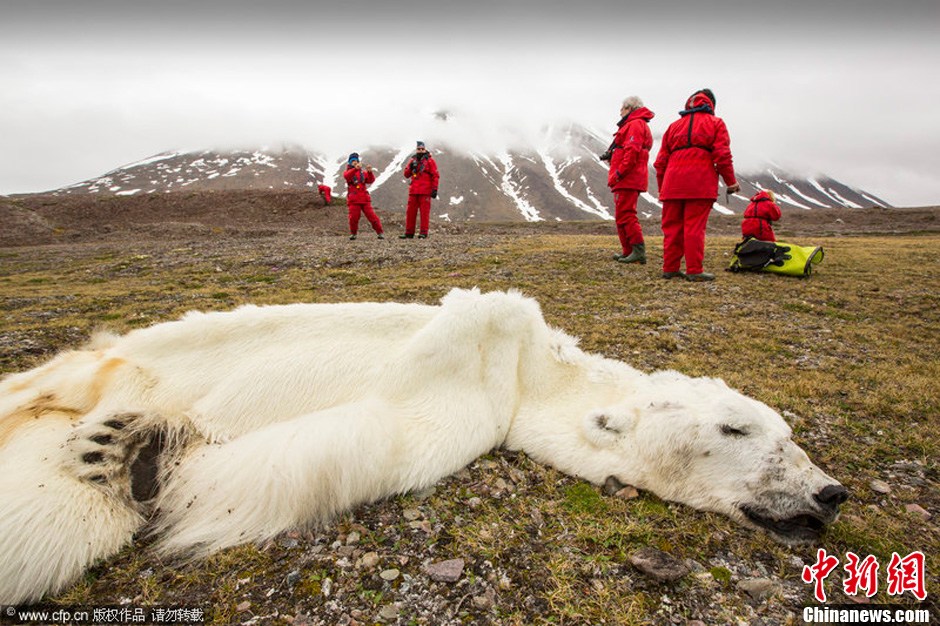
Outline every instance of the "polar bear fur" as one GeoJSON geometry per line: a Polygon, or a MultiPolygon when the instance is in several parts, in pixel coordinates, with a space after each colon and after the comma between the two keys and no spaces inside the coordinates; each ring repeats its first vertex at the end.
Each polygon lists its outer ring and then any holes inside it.
{"type": "Polygon", "coordinates": [[[354,506],[431,485],[496,447],[524,451],[536,460],[597,484],[610,477],[698,509],[721,512],[745,524],[763,526],[788,542],[813,539],[835,517],[846,490],[811,463],[790,438],[790,429],[775,411],[728,388],[721,380],[663,372],[647,375],[623,363],[581,351],[572,338],[546,325],[537,302],[515,293],[452,290],[438,306],[387,303],[245,306],[230,312],[196,313],[119,337],[103,337],[86,349],[63,353],[44,366],[3,379],[0,390],[0,603],[25,603],[66,588],[90,565],[119,551],[142,529],[157,534],[160,553],[193,557],[240,543],[264,540],[295,526],[320,522],[354,506]],[[157,450],[156,497],[138,495],[135,472],[145,450],[157,450]]]}

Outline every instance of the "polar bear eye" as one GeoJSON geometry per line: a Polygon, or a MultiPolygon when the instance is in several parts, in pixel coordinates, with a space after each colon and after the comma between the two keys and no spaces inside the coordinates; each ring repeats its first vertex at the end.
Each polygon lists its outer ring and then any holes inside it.
{"type": "Polygon", "coordinates": [[[744,437],[749,434],[746,429],[740,427],[736,427],[729,424],[723,424],[720,426],[720,430],[723,435],[737,437],[744,437]]]}

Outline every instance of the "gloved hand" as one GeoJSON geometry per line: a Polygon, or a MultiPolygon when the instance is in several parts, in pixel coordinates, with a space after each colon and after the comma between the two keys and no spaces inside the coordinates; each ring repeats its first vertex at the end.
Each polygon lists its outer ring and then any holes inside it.
{"type": "Polygon", "coordinates": [[[433,189],[431,193],[431,197],[432,199],[436,199],[438,195],[438,191],[437,189],[433,189]]]}

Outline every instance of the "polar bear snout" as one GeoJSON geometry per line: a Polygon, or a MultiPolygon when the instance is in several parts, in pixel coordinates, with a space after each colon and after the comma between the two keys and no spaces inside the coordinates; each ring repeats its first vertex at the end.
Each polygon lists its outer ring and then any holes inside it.
{"type": "Polygon", "coordinates": [[[822,507],[834,515],[838,512],[839,506],[847,500],[849,496],[848,490],[840,484],[836,483],[827,486],[813,496],[813,499],[822,507]]]}

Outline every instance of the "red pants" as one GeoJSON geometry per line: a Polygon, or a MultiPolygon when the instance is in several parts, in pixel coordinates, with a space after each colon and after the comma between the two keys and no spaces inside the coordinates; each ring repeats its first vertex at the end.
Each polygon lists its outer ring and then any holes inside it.
{"type": "Polygon", "coordinates": [[[703,273],[703,264],[706,226],[714,201],[713,199],[684,199],[680,200],[664,200],[662,210],[662,228],[664,236],[663,272],[679,272],[681,259],[685,256],[686,272],[690,274],[703,273]]]}
{"type": "Polygon", "coordinates": [[[323,185],[319,185],[318,190],[319,193],[324,199],[327,205],[331,203],[331,187],[323,185]]]}
{"type": "Polygon", "coordinates": [[[383,234],[383,228],[379,218],[372,208],[371,203],[350,203],[348,206],[349,228],[352,235],[356,235],[358,231],[358,227],[360,218],[360,212],[365,214],[366,218],[372,226],[376,233],[383,234]]]}
{"type": "Polygon", "coordinates": [[[632,251],[632,245],[644,243],[642,229],[637,217],[637,200],[640,192],[635,190],[618,190],[614,192],[615,208],[615,219],[618,235],[624,255],[629,255],[632,251]]]}
{"type": "Polygon", "coordinates": [[[412,235],[415,233],[416,220],[419,209],[421,218],[420,229],[420,234],[427,235],[429,230],[429,225],[431,202],[431,196],[427,195],[409,194],[406,215],[406,219],[405,234],[412,235]]]}

